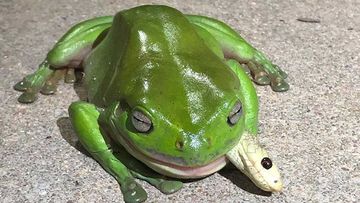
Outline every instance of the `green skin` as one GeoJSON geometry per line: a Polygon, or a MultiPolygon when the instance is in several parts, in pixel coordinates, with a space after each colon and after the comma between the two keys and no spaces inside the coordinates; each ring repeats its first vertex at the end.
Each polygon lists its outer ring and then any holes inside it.
{"type": "Polygon", "coordinates": [[[23,103],[30,103],[34,101],[38,92],[45,94],[54,94],[58,81],[64,74],[66,82],[75,82],[74,68],[78,68],[81,62],[85,73],[84,79],[88,95],[88,102],[79,101],[72,103],[69,109],[70,118],[81,143],[91,155],[120,183],[125,202],[143,202],[147,197],[146,193],[134,178],[145,180],[167,195],[182,188],[182,183],[178,180],[169,180],[164,176],[179,178],[197,178],[206,176],[220,170],[229,160],[263,190],[280,192],[282,184],[275,164],[271,169],[264,169],[261,160],[268,155],[256,142],[258,105],[257,97],[250,78],[256,83],[262,85],[270,85],[274,91],[286,91],[289,87],[285,80],[286,74],[249,44],[227,25],[217,20],[203,16],[185,15],[172,8],[164,6],[141,6],[117,13],[115,17],[107,16],[91,19],[77,24],[66,33],[48,54],[46,59],[35,73],[27,76],[15,85],[15,89],[25,92],[17,99],[23,103]],[[242,109],[235,124],[229,124],[229,118],[235,105],[240,102],[242,109]],[[152,126],[148,132],[140,132],[136,125],[152,126]],[[151,123],[142,119],[136,120],[135,112],[141,112],[151,123]],[[273,186],[272,180],[279,184],[273,186]],[[146,165],[153,169],[148,171],[146,165]]]}

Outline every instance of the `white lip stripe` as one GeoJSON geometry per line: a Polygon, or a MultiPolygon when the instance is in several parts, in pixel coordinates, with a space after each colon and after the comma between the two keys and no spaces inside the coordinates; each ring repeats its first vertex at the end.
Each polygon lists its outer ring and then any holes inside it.
{"type": "Polygon", "coordinates": [[[227,163],[227,159],[223,156],[213,162],[209,163],[208,165],[192,168],[185,169],[172,167],[160,164],[161,163],[151,162],[151,161],[147,159],[143,159],[142,162],[144,163],[152,169],[162,174],[170,177],[179,178],[191,179],[192,178],[198,178],[205,177],[218,171],[224,167],[227,163]]]}

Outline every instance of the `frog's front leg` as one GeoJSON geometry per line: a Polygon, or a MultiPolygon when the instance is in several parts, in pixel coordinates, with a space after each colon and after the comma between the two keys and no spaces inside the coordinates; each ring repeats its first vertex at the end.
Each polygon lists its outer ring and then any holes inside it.
{"type": "Polygon", "coordinates": [[[160,177],[154,177],[150,175],[144,175],[135,171],[132,170],[131,172],[133,175],[133,176],[137,178],[145,181],[157,188],[160,191],[165,194],[170,194],[174,193],[182,188],[183,184],[181,181],[169,180],[164,179],[160,177]]]}
{"type": "Polygon", "coordinates": [[[141,202],[146,201],[147,195],[143,188],[137,183],[131,173],[122,162],[119,161],[114,155],[112,151],[108,146],[105,138],[100,130],[98,122],[98,118],[100,114],[94,105],[84,102],[73,102],[69,108],[69,112],[71,121],[79,138],[80,141],[84,147],[101,165],[106,171],[116,178],[120,185],[123,195],[125,202],[141,202]]]}
{"type": "Polygon", "coordinates": [[[90,51],[94,43],[100,34],[107,30],[111,25],[113,17],[111,16],[104,16],[84,21],[72,27],[54,46],[47,55],[46,59],[42,62],[34,73],[26,76],[23,80],[17,83],[14,87],[16,90],[25,92],[17,99],[20,103],[29,103],[34,102],[39,91],[46,95],[52,94],[56,92],[57,84],[60,79],[65,75],[65,82],[70,83],[75,82],[74,68],[78,68],[83,59],[90,51]]]}
{"type": "Polygon", "coordinates": [[[254,82],[260,85],[270,85],[273,90],[278,92],[285,91],[289,89],[289,84],[283,80],[287,77],[287,74],[265,57],[264,54],[254,48],[249,44],[236,32],[226,24],[217,20],[208,17],[192,15],[186,15],[190,22],[197,26],[199,26],[208,31],[220,44],[224,53],[226,58],[230,58],[235,59],[240,62],[242,66],[246,69],[250,70],[251,74],[253,78],[254,82]]]}
{"type": "MultiPolygon", "coordinates": [[[[124,198],[125,202],[141,202],[146,200],[147,195],[143,188],[135,182],[134,178],[145,180],[165,194],[170,194],[175,192],[182,188],[182,182],[178,181],[166,180],[160,175],[150,169],[130,155],[124,148],[113,143],[99,126],[99,122],[105,125],[108,119],[105,110],[101,114],[94,105],[84,102],[73,102],[69,108],[69,112],[71,120],[80,141],[84,147],[102,166],[109,173],[116,178],[120,185],[124,198]],[[113,148],[108,147],[110,142],[112,147],[113,148]]],[[[110,106],[107,111],[111,111],[112,106],[110,106]]],[[[109,132],[111,129],[104,126],[109,132]]]]}

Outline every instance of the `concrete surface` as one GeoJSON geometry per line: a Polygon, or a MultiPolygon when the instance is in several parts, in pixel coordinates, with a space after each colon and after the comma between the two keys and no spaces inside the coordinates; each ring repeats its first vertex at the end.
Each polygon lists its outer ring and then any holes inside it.
{"type": "Polygon", "coordinates": [[[260,133],[261,141],[269,151],[282,172],[286,186],[282,193],[269,196],[255,189],[254,185],[237,171],[227,171],[215,174],[202,180],[186,183],[184,188],[176,194],[165,196],[146,183],[141,182],[149,194],[148,202],[353,202],[360,201],[360,154],[359,150],[360,120],[360,27],[360,4],[359,0],[315,1],[268,1],[261,0],[251,1],[192,1],[188,0],[166,1],[65,0],[61,1],[29,0],[0,0],[0,110],[1,114],[0,121],[1,130],[0,143],[0,202],[122,202],[122,197],[118,184],[96,162],[73,147],[76,139],[68,119],[67,106],[77,98],[72,85],[61,85],[56,96],[41,96],[36,103],[29,105],[19,104],[16,100],[20,94],[11,87],[26,74],[33,72],[57,39],[73,24],[79,21],[96,16],[113,14],[117,11],[138,5],[152,2],[170,5],[188,13],[201,14],[219,18],[229,23],[257,48],[265,52],[267,56],[289,73],[290,90],[285,93],[273,93],[269,87],[257,87],[261,102],[260,121],[260,133]],[[308,23],[296,21],[301,17],[319,19],[321,23],[308,23]]]}

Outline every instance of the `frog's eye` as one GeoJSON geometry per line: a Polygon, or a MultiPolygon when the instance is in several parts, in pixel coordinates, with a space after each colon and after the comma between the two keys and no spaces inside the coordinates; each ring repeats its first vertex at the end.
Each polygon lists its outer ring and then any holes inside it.
{"type": "Polygon", "coordinates": [[[242,114],[242,106],[240,102],[238,101],[233,108],[228,117],[228,123],[231,125],[235,125],[238,121],[240,117],[242,114]]]}
{"type": "Polygon", "coordinates": [[[140,132],[145,133],[150,131],[152,127],[152,123],[150,119],[145,115],[142,112],[138,111],[133,111],[131,121],[132,119],[132,123],[136,130],[140,132]]]}

